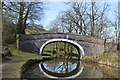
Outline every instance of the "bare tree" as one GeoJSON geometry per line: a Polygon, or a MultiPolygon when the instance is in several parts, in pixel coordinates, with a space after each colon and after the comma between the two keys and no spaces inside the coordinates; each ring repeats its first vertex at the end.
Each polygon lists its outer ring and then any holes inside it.
{"type": "Polygon", "coordinates": [[[14,4],[18,5],[15,3],[13,1],[12,5],[10,1],[10,3],[2,2],[2,25],[3,23],[2,32],[2,42],[3,44],[1,45],[5,46],[6,45],[15,43],[15,31],[17,20],[17,15],[18,17],[17,12],[16,10],[18,10],[16,7],[16,6],[14,6],[14,4]],[[12,8],[16,8],[15,10],[12,8]],[[12,7],[13,5],[14,7],[12,7]]]}
{"type": "Polygon", "coordinates": [[[102,4],[94,2],[90,2],[89,5],[90,6],[86,9],[85,10],[90,22],[89,21],[91,28],[90,30],[91,36],[95,36],[100,37],[103,29],[104,29],[105,25],[107,25],[108,21],[108,19],[106,17],[106,12],[109,10],[107,10],[109,6],[108,5],[107,3],[102,3],[102,4]],[[104,7],[99,7],[102,6],[104,7]],[[100,34],[97,34],[98,33],[100,34]]]}
{"type": "MultiPolygon", "coordinates": [[[[16,37],[16,34],[25,34],[25,29],[27,25],[32,26],[32,24],[36,24],[35,22],[36,21],[38,21],[40,23],[40,21],[42,17],[41,15],[43,14],[43,10],[44,6],[43,7],[43,2],[14,2],[10,1],[12,2],[2,2],[2,20],[3,24],[2,33],[3,38],[2,36],[3,45],[6,45],[17,42],[15,41],[16,37]]],[[[38,25],[39,25],[41,24],[37,24],[38,25]]]]}
{"type": "Polygon", "coordinates": [[[113,27],[115,30],[115,43],[119,44],[118,43],[118,19],[117,17],[115,21],[111,23],[113,27]]]}
{"type": "Polygon", "coordinates": [[[82,35],[90,35],[96,37],[102,38],[102,37],[104,34],[104,28],[108,27],[108,26],[110,23],[111,22],[107,19],[106,14],[108,10],[107,10],[109,6],[108,5],[107,3],[103,3],[89,2],[79,2],[75,1],[77,2],[70,2],[66,4],[70,6],[70,9],[66,10],[67,11],[60,12],[60,13],[56,19],[57,21],[57,25],[55,26],[60,26],[58,27],[64,29],[64,32],[73,33],[79,34],[82,35]],[[101,6],[102,4],[102,8],[101,6]]]}
{"type": "Polygon", "coordinates": [[[35,23],[33,22],[39,19],[40,21],[41,17],[42,16],[38,16],[43,14],[43,9],[40,5],[43,3],[41,2],[38,3],[34,2],[28,2],[30,3],[23,2],[25,3],[21,2],[20,1],[20,5],[19,16],[17,28],[19,28],[17,29],[18,31],[18,33],[23,34],[25,34],[25,30],[27,23],[27,21],[29,21],[33,23],[35,23]],[[22,28],[23,29],[19,29],[21,27],[22,24],[22,28]],[[22,31],[19,32],[19,30],[20,30],[22,31]],[[39,6],[40,6],[40,7],[39,8],[39,6]],[[41,11],[41,12],[40,13],[40,11],[41,11]]]}
{"type": "Polygon", "coordinates": [[[56,21],[54,20],[52,21],[51,21],[49,25],[50,25],[49,31],[54,32],[59,32],[59,27],[57,23],[57,19],[56,21]]]}
{"type": "Polygon", "coordinates": [[[13,22],[16,22],[15,24],[17,24],[16,31],[16,33],[21,34],[25,34],[25,29],[28,24],[31,25],[36,23],[34,22],[39,20],[40,23],[40,21],[42,17],[43,16],[39,16],[43,14],[43,2],[4,2],[2,3],[3,5],[3,12],[9,15],[5,17],[7,17],[11,18],[15,13],[16,14],[15,19],[14,21],[11,19],[13,22]]]}
{"type": "Polygon", "coordinates": [[[63,29],[62,30],[64,29],[66,32],[71,33],[72,33],[73,29],[73,23],[71,15],[72,17],[72,13],[69,11],[64,11],[62,12],[61,12],[59,17],[58,18],[60,22],[59,26],[60,25],[63,29]]]}
{"type": "Polygon", "coordinates": [[[3,21],[5,17],[6,19],[7,17],[6,21],[13,22],[15,24],[17,24],[17,20],[18,12],[19,10],[17,6],[18,4],[15,2],[2,2],[2,17],[3,21]]]}
{"type": "Polygon", "coordinates": [[[112,22],[111,21],[113,28],[114,26],[115,32],[115,41],[117,44],[117,48],[119,51],[120,47],[120,27],[119,29],[120,25],[120,22],[119,24],[120,18],[120,11],[119,13],[120,9],[119,11],[120,2],[118,2],[118,7],[117,5],[118,8],[119,9],[114,11],[114,15],[116,19],[112,22]]]}

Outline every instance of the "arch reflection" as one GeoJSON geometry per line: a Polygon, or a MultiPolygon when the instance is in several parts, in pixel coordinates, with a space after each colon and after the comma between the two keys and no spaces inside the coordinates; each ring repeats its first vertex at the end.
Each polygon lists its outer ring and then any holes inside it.
{"type": "Polygon", "coordinates": [[[46,61],[40,64],[39,63],[39,67],[42,73],[46,76],[50,78],[56,78],[61,79],[70,78],[74,78],[81,74],[81,73],[83,69],[83,67],[80,61],[76,60],[72,60],[60,59],[53,59],[55,60],[46,61]]]}

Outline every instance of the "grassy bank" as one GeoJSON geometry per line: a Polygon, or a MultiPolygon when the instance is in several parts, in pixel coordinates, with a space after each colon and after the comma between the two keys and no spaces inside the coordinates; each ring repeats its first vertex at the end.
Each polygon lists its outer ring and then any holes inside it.
{"type": "MultiPolygon", "coordinates": [[[[120,78],[119,72],[118,68],[111,67],[104,65],[96,63],[84,62],[83,61],[83,65],[91,69],[93,69],[93,68],[103,73],[104,75],[104,73],[107,75],[111,76],[113,79],[113,77],[116,78],[120,78]]],[[[103,78],[104,78],[104,76],[103,74],[103,78]]]]}
{"type": "Polygon", "coordinates": [[[20,50],[16,49],[16,46],[14,45],[9,45],[8,48],[9,46],[11,53],[12,51],[13,56],[9,57],[6,57],[2,59],[3,64],[2,65],[2,78],[19,78],[20,76],[20,69],[21,65],[29,59],[33,59],[35,58],[39,59],[37,58],[41,59],[42,57],[38,54],[25,52],[20,50]]]}
{"type": "Polygon", "coordinates": [[[120,51],[115,51],[117,52],[113,52],[105,53],[101,54],[92,56],[86,56],[82,59],[85,61],[89,62],[93,62],[105,65],[112,67],[114,67],[118,68],[119,67],[120,68],[118,65],[118,61],[119,57],[118,59],[118,53],[120,53],[120,51]]]}
{"type": "Polygon", "coordinates": [[[83,65],[86,66],[90,68],[94,68],[93,67],[98,70],[104,73],[112,76],[116,78],[120,78],[119,73],[119,69],[117,68],[120,68],[118,65],[118,61],[119,57],[118,59],[118,53],[120,53],[120,51],[117,51],[115,52],[104,53],[102,54],[91,56],[85,56],[83,59],[83,60],[86,64],[83,65]]]}

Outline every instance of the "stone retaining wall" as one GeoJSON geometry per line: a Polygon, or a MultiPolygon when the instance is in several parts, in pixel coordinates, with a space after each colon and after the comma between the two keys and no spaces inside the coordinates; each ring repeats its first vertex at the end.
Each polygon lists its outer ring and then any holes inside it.
{"type": "Polygon", "coordinates": [[[104,53],[104,40],[88,36],[84,36],[72,34],[62,33],[43,33],[39,34],[35,34],[29,35],[25,35],[19,38],[19,49],[21,50],[30,52],[35,53],[39,53],[40,48],[44,42],[45,43],[47,40],[59,38],[65,39],[69,39],[74,41],[78,43],[82,46],[84,50],[86,55],[97,54],[104,53]]]}

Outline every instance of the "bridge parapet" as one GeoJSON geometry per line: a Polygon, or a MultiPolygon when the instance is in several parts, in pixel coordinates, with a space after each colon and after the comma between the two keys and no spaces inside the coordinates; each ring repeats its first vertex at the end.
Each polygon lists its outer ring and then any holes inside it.
{"type": "Polygon", "coordinates": [[[35,40],[44,39],[48,39],[61,38],[66,39],[66,38],[77,41],[81,41],[86,42],[100,44],[104,44],[104,40],[96,38],[89,36],[85,36],[73,34],[63,33],[43,33],[39,34],[31,34],[25,35],[19,38],[21,42],[22,41],[25,40],[23,41],[28,40],[35,40]]]}
{"type": "Polygon", "coordinates": [[[43,43],[44,43],[48,40],[53,39],[59,39],[59,38],[63,39],[67,39],[72,40],[78,43],[82,46],[84,50],[86,55],[97,54],[103,53],[104,51],[104,40],[88,36],[77,35],[73,34],[63,33],[43,33],[39,34],[35,34],[25,35],[19,38],[19,49],[26,51],[35,53],[39,53],[39,50],[43,43]]]}

